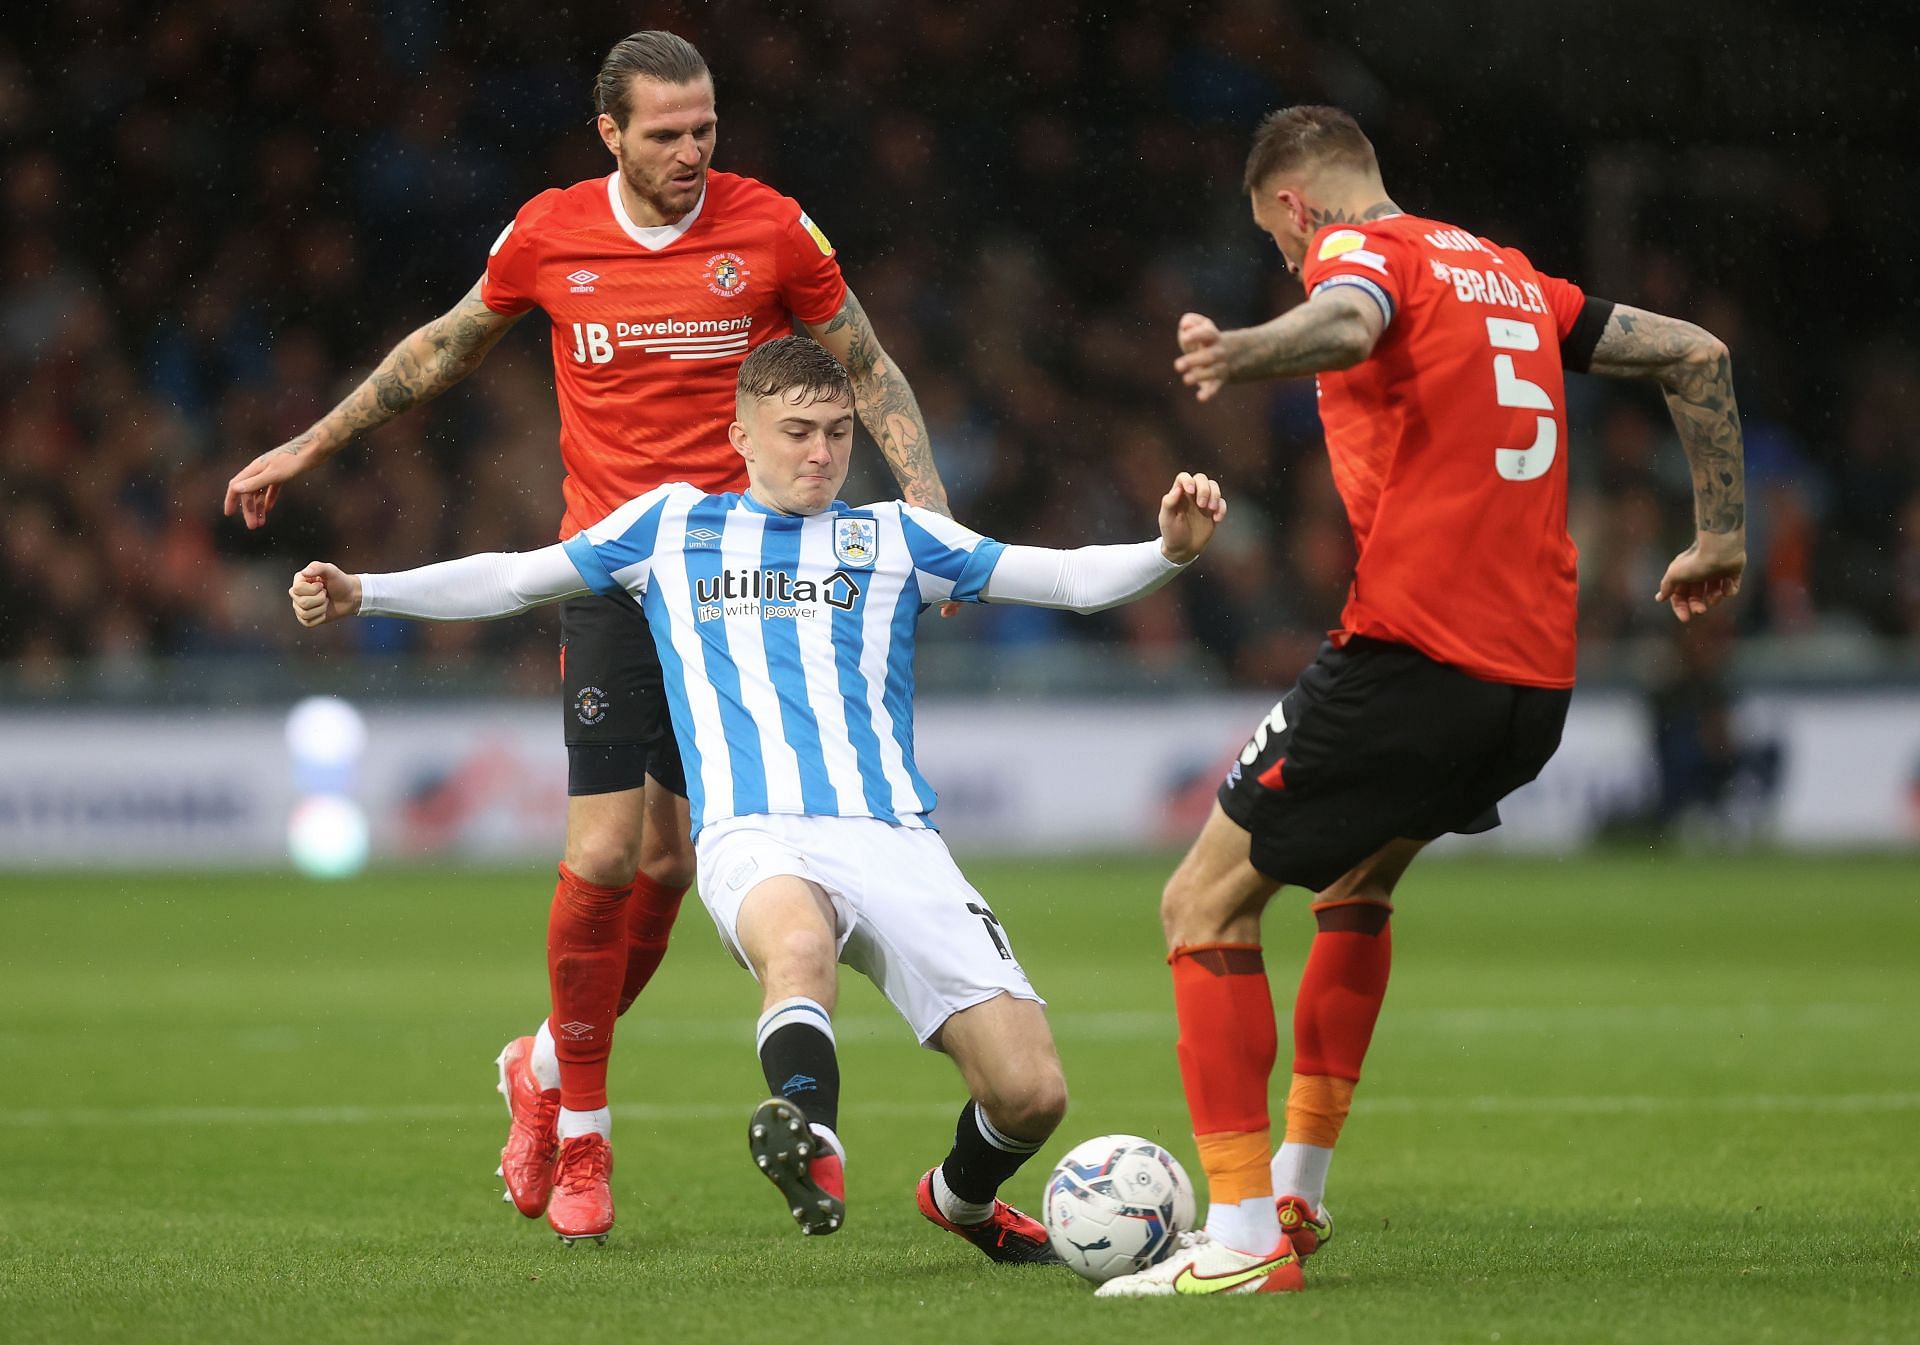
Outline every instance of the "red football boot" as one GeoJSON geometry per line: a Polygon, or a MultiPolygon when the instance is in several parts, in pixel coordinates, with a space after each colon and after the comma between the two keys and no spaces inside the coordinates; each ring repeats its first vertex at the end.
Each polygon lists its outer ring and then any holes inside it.
{"type": "Polygon", "coordinates": [[[1000,1200],[995,1201],[991,1215],[979,1224],[962,1225],[952,1222],[940,1212],[933,1190],[934,1170],[930,1169],[920,1180],[917,1190],[917,1201],[920,1212],[931,1222],[967,1240],[993,1261],[1005,1264],[1060,1264],[1060,1257],[1053,1251],[1046,1228],[1037,1221],[1000,1200]]]}
{"type": "Polygon", "coordinates": [[[510,1041],[497,1058],[499,1087],[512,1121],[498,1171],[506,1186],[505,1195],[526,1218],[537,1218],[546,1210],[552,1189],[560,1097],[559,1089],[542,1092],[530,1066],[535,1040],[529,1036],[510,1041]]]}
{"type": "Polygon", "coordinates": [[[1323,1204],[1317,1217],[1303,1198],[1292,1195],[1278,1197],[1276,1204],[1280,1225],[1298,1257],[1303,1261],[1312,1255],[1333,1236],[1333,1219],[1323,1204]]]}
{"type": "Polygon", "coordinates": [[[577,1240],[592,1239],[604,1245],[614,1221],[614,1207],[609,1184],[613,1158],[609,1141],[597,1132],[561,1140],[553,1170],[553,1190],[546,1214],[550,1227],[569,1248],[577,1240]]]}

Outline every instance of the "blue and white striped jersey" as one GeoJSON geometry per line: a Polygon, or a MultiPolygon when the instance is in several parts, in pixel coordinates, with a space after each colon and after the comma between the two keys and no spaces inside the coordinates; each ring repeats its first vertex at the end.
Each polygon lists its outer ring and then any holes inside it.
{"type": "Polygon", "coordinates": [[[782,516],[745,494],[707,494],[686,483],[671,483],[629,502],[563,545],[586,585],[604,595],[630,594],[642,606],[659,649],[673,723],[684,761],[694,830],[729,817],[762,813],[867,816],[904,826],[926,827],[937,797],[913,761],[913,660],[916,620],[927,603],[978,600],[1005,546],[934,513],[895,500],[853,509],[841,502],[812,517],[782,516]]]}

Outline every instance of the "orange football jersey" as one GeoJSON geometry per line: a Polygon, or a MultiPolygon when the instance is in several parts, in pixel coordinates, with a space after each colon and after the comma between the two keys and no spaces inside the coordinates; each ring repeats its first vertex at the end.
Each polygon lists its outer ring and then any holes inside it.
{"type": "Polygon", "coordinates": [[[1567,470],[1564,381],[1560,347],[1581,313],[1585,295],[1571,283],[1538,272],[1523,254],[1444,223],[1403,215],[1358,224],[1325,226],[1309,242],[1301,279],[1310,294],[1335,286],[1353,286],[1380,306],[1389,323],[1369,358],[1350,369],[1319,375],[1319,407],[1334,477],[1354,531],[1358,560],[1336,643],[1357,635],[1398,642],[1482,679],[1531,686],[1570,687],[1575,666],[1576,552],[1567,530],[1567,470]]]}
{"type": "Polygon", "coordinates": [[[744,463],[728,441],[738,368],[750,349],[793,332],[793,321],[821,324],[836,314],[848,293],[831,245],[795,201],[750,178],[713,171],[699,205],[674,226],[635,226],[619,195],[617,173],[541,193],[523,207],[491,247],[481,298],[494,312],[518,315],[537,305],[550,319],[566,505],[563,539],[652,488],[676,479],[716,493],[745,489],[744,463]]]}

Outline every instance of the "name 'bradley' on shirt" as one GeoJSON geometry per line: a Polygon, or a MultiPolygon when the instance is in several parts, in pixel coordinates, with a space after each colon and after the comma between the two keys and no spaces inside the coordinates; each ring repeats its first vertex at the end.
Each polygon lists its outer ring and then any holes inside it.
{"type": "Polygon", "coordinates": [[[1530,280],[1515,281],[1500,271],[1459,267],[1434,259],[1430,264],[1436,278],[1452,285],[1456,299],[1460,301],[1493,304],[1537,314],[1547,314],[1551,311],[1539,286],[1530,280]]]}

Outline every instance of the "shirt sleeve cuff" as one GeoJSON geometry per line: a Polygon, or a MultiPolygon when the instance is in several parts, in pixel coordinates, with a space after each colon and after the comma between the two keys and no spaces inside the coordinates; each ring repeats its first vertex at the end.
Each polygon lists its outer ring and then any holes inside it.
{"type": "Polygon", "coordinates": [[[980,602],[985,588],[1005,549],[1005,544],[993,539],[983,539],[973,550],[955,583],[949,597],[950,601],[980,602]]]}
{"type": "Polygon", "coordinates": [[[609,573],[586,533],[582,530],[562,543],[563,550],[582,579],[592,591],[603,596],[616,596],[624,592],[624,588],[609,573]]]}

